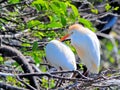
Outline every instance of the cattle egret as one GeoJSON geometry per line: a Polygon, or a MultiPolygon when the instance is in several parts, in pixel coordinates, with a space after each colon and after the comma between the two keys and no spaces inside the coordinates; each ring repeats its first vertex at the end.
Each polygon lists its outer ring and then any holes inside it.
{"type": "Polygon", "coordinates": [[[76,70],[76,64],[75,55],[74,54],[68,46],[61,42],[57,40],[53,40],[51,41],[47,44],[45,49],[46,55],[46,57],[49,63],[53,66],[58,69],[67,70],[76,70]]]}
{"type": "Polygon", "coordinates": [[[80,24],[73,24],[75,25],[71,25],[69,28],[67,36],[66,34],[63,38],[62,37],[60,41],[62,41],[66,39],[71,39],[71,43],[75,48],[83,64],[85,64],[87,68],[91,73],[96,73],[96,75],[99,71],[100,61],[100,46],[99,41],[95,33],[90,30],[89,29],[84,27],[80,24]]]}

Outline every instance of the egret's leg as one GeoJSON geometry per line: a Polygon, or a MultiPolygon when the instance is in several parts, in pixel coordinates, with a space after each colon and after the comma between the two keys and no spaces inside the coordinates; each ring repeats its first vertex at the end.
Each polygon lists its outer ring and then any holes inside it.
{"type": "MultiPolygon", "coordinates": [[[[63,81],[64,80],[58,80],[55,86],[56,87],[60,87],[63,81]]],[[[63,68],[59,67],[60,71],[62,71],[62,69],[63,68]]],[[[62,77],[63,76],[62,72],[60,76],[62,77]]]]}
{"type": "Polygon", "coordinates": [[[83,73],[82,74],[87,77],[89,73],[89,72],[86,66],[84,64],[83,66],[83,73]]]}
{"type": "MultiPolygon", "coordinates": [[[[86,66],[84,65],[82,66],[83,70],[83,73],[81,74],[76,73],[75,72],[74,77],[79,78],[84,78],[89,75],[87,74],[89,73],[86,66]]],[[[78,62],[77,66],[77,70],[81,70],[79,69],[81,68],[78,62]]]]}

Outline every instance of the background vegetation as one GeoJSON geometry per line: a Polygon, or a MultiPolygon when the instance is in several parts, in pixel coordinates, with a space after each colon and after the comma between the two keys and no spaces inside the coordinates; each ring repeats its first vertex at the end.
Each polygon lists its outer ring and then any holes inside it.
{"type": "MultiPolygon", "coordinates": [[[[120,89],[120,79],[119,81],[120,75],[119,71],[120,63],[120,31],[119,33],[120,27],[120,18],[109,33],[111,34],[100,34],[99,30],[96,27],[97,25],[105,22],[100,21],[100,18],[108,15],[109,14],[117,16],[119,19],[119,14],[112,12],[119,10],[120,6],[111,6],[111,2],[117,2],[117,0],[111,1],[113,0],[56,0],[0,0],[0,36],[1,40],[0,53],[0,87],[5,89],[9,88],[8,90],[11,88],[14,90],[21,89],[49,89],[54,88],[54,89],[58,88],[65,89],[96,89],[94,90],[101,89],[120,89]],[[101,61],[100,72],[98,76],[90,76],[90,78],[86,78],[82,79],[82,78],[77,79],[63,78],[58,74],[66,72],[58,72],[50,73],[51,67],[47,62],[45,56],[45,45],[50,41],[54,39],[58,39],[65,34],[68,26],[75,23],[80,23],[94,32],[103,37],[102,39],[99,39],[101,44],[101,61]],[[34,84],[37,82],[38,86],[32,85],[30,80],[31,80],[30,76],[39,76],[38,78],[34,77],[34,84]],[[65,79],[64,84],[63,82],[59,88],[57,85],[58,79],[65,79]],[[24,64],[30,66],[28,70],[24,69],[24,64]],[[6,51],[3,49],[4,45],[8,46],[6,51]],[[16,56],[21,58],[15,58],[16,54],[14,53],[18,53],[16,56]],[[22,75],[25,73],[30,73],[29,74],[22,75]],[[19,59],[22,61],[19,63],[19,59]],[[31,71],[31,67],[34,69],[31,71]]],[[[79,63],[81,62],[77,56],[75,49],[71,46],[69,41],[64,42],[70,46],[73,51],[76,55],[76,58],[79,63]]],[[[80,68],[77,70],[82,71],[82,69],[80,68]]]]}

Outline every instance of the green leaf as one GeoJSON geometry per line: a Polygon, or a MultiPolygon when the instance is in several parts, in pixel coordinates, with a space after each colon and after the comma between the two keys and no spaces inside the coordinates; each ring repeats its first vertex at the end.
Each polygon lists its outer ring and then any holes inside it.
{"type": "Polygon", "coordinates": [[[36,9],[36,10],[40,11],[41,10],[45,10],[48,6],[46,3],[48,2],[41,0],[34,0],[31,5],[35,7],[36,9]]]}
{"type": "Polygon", "coordinates": [[[6,79],[7,83],[11,83],[10,84],[15,86],[17,84],[17,80],[13,77],[11,76],[7,76],[6,79]]]}
{"type": "Polygon", "coordinates": [[[58,7],[55,3],[51,3],[50,6],[52,10],[53,11],[58,14],[58,12],[60,12],[58,7]]]}
{"type": "Polygon", "coordinates": [[[118,6],[113,9],[117,11],[120,7],[118,7],[118,6]]]}
{"type": "Polygon", "coordinates": [[[106,12],[107,11],[110,10],[111,7],[109,3],[107,3],[105,7],[106,12]]]}
{"type": "Polygon", "coordinates": [[[33,44],[32,51],[34,51],[38,49],[38,42],[36,40],[33,44]]]}
{"type": "Polygon", "coordinates": [[[36,64],[39,64],[40,62],[38,55],[37,56],[36,52],[34,52],[33,57],[35,61],[36,64]]]}
{"type": "Polygon", "coordinates": [[[43,32],[39,32],[37,33],[41,36],[44,36],[44,33],[43,32]]]}
{"type": "Polygon", "coordinates": [[[32,46],[28,43],[22,43],[22,46],[28,47],[32,46]]]}
{"type": "Polygon", "coordinates": [[[66,20],[62,15],[61,18],[61,22],[64,27],[67,23],[66,20]]]}
{"type": "Polygon", "coordinates": [[[4,60],[2,56],[0,56],[0,62],[4,60]]]}
{"type": "Polygon", "coordinates": [[[47,79],[43,77],[42,79],[42,83],[41,86],[45,88],[48,88],[48,80],[47,79]]]}
{"type": "Polygon", "coordinates": [[[113,50],[113,46],[111,42],[107,42],[106,46],[109,51],[112,51],[113,50]]]}
{"type": "Polygon", "coordinates": [[[62,24],[58,22],[53,22],[49,24],[46,26],[49,28],[61,28],[62,26],[62,24]]]}
{"type": "Polygon", "coordinates": [[[84,68],[83,69],[83,64],[79,64],[80,69],[83,70],[84,68]]]}
{"type": "Polygon", "coordinates": [[[32,5],[37,4],[44,4],[46,2],[42,0],[34,0],[32,3],[32,5]]]}
{"type": "Polygon", "coordinates": [[[46,32],[46,34],[49,40],[50,40],[54,39],[57,35],[55,31],[48,31],[50,32],[46,32]]]}
{"type": "Polygon", "coordinates": [[[88,20],[83,18],[79,18],[79,22],[83,24],[84,26],[88,28],[94,32],[97,31],[93,28],[93,24],[88,20]]]}
{"type": "Polygon", "coordinates": [[[42,8],[40,4],[34,4],[35,7],[37,11],[40,11],[42,8]]]}
{"type": "Polygon", "coordinates": [[[45,36],[43,32],[35,31],[33,32],[33,36],[38,37],[40,39],[42,39],[43,36],[45,36]]]}
{"type": "Polygon", "coordinates": [[[78,17],[79,15],[78,9],[73,5],[70,4],[71,7],[74,13],[75,17],[78,17]]]}
{"type": "Polygon", "coordinates": [[[64,2],[60,2],[60,6],[62,10],[64,13],[64,15],[68,16],[67,15],[67,7],[65,3],[64,2]]]}
{"type": "Polygon", "coordinates": [[[111,63],[115,63],[115,59],[112,57],[110,57],[110,61],[111,63]]]}
{"type": "Polygon", "coordinates": [[[53,22],[56,22],[60,20],[60,19],[58,15],[55,15],[51,16],[52,18],[51,24],[53,22]]]}
{"type": "Polygon", "coordinates": [[[11,16],[15,16],[18,15],[18,12],[9,12],[7,13],[11,16]]]}
{"type": "Polygon", "coordinates": [[[89,20],[82,18],[80,18],[79,21],[81,23],[88,27],[91,27],[92,25],[92,24],[89,20]]]}
{"type": "Polygon", "coordinates": [[[8,0],[9,4],[15,4],[20,2],[22,0],[8,0]]]}
{"type": "Polygon", "coordinates": [[[91,9],[91,12],[95,14],[98,14],[98,10],[96,9],[91,9]]]}
{"type": "Polygon", "coordinates": [[[53,23],[53,16],[48,16],[51,23],[52,21],[53,23]]]}
{"type": "Polygon", "coordinates": [[[55,87],[55,80],[53,78],[50,82],[50,88],[51,88],[55,87]]]}
{"type": "Polygon", "coordinates": [[[37,26],[41,24],[40,21],[36,20],[32,20],[27,23],[28,28],[33,28],[31,27],[37,26]]]}
{"type": "Polygon", "coordinates": [[[75,14],[74,16],[73,12],[70,12],[70,13],[69,17],[71,21],[72,20],[76,21],[75,18],[76,20],[75,14]]]}

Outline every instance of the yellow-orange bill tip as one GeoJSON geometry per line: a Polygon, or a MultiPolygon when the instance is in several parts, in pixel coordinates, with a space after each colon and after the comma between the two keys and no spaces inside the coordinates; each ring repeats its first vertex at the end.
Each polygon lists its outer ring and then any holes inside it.
{"type": "Polygon", "coordinates": [[[71,35],[69,34],[68,34],[64,36],[59,40],[62,41],[63,41],[71,35]]]}

